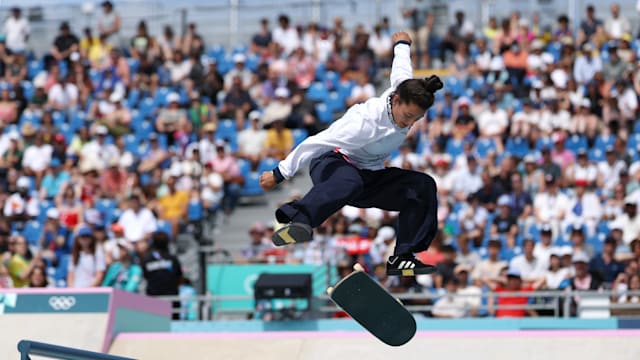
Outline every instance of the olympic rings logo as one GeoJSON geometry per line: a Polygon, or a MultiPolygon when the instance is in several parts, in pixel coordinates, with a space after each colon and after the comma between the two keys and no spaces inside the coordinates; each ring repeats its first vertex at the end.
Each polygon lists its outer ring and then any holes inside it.
{"type": "Polygon", "coordinates": [[[73,296],[53,296],[49,298],[48,302],[52,309],[59,311],[66,311],[72,308],[76,303],[76,298],[73,296]]]}

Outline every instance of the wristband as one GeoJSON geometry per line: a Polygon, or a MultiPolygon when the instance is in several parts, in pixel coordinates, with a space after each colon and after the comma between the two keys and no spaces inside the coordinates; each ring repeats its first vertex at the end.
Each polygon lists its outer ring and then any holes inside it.
{"type": "Polygon", "coordinates": [[[277,167],[272,170],[275,179],[278,184],[284,181],[285,179],[283,175],[281,173],[278,167],[277,167]]]}
{"type": "Polygon", "coordinates": [[[409,46],[411,46],[411,43],[408,41],[404,40],[401,40],[397,41],[394,45],[394,47],[399,44],[405,44],[409,46]]]}

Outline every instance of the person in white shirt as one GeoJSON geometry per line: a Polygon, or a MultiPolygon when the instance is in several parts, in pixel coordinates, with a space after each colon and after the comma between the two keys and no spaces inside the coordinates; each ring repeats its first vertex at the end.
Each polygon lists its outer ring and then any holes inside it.
{"type": "Polygon", "coordinates": [[[79,97],[79,89],[74,83],[70,81],[69,76],[61,76],[58,83],[54,84],[51,88],[48,95],[48,103],[54,110],[67,110],[75,108],[77,106],[79,97]]]}
{"type": "Polygon", "coordinates": [[[3,32],[6,36],[6,47],[14,53],[21,53],[26,50],[27,42],[31,32],[30,26],[28,20],[21,16],[22,13],[20,8],[15,7],[11,9],[11,16],[6,21],[4,25],[3,32]]]}
{"type": "Polygon", "coordinates": [[[622,38],[623,34],[631,32],[631,25],[629,21],[626,17],[620,15],[620,8],[619,4],[615,3],[611,5],[611,17],[605,23],[604,28],[605,32],[609,39],[618,39],[622,38]]]}
{"type": "Polygon", "coordinates": [[[265,151],[264,146],[267,133],[263,128],[260,118],[261,114],[255,110],[249,113],[250,127],[239,132],[238,137],[238,157],[247,159],[251,162],[253,166],[257,166],[260,161],[265,155],[265,151]]]}
{"type": "Polygon", "coordinates": [[[547,224],[543,224],[540,228],[540,239],[535,245],[533,252],[534,256],[539,259],[548,259],[553,249],[552,242],[553,237],[552,236],[552,230],[551,226],[547,224]]]}
{"type": "Polygon", "coordinates": [[[419,171],[425,167],[420,156],[412,151],[411,145],[407,140],[400,145],[400,154],[391,160],[390,165],[394,167],[419,171]]]}
{"type": "Polygon", "coordinates": [[[582,47],[582,56],[579,56],[575,61],[573,72],[575,81],[581,85],[585,84],[592,80],[596,73],[602,71],[602,62],[599,56],[596,55],[592,45],[589,43],[585,43],[582,47]]]}
{"type": "Polygon", "coordinates": [[[290,21],[288,16],[284,15],[280,15],[278,20],[279,26],[274,29],[272,33],[273,41],[276,44],[281,48],[284,53],[287,57],[292,52],[300,46],[300,39],[296,29],[290,26],[290,21]]]}
{"type": "Polygon", "coordinates": [[[21,176],[23,177],[18,178],[16,185],[17,191],[8,197],[4,204],[3,214],[9,221],[16,222],[25,221],[36,217],[40,212],[38,200],[36,196],[29,197],[29,189],[32,181],[27,177],[21,176]]]}
{"type": "Polygon", "coordinates": [[[150,239],[152,233],[156,231],[157,227],[157,219],[149,209],[141,206],[141,202],[138,195],[134,194],[129,199],[129,208],[123,212],[118,221],[118,224],[122,225],[125,239],[131,242],[146,241],[150,239]]]}
{"type": "Polygon", "coordinates": [[[231,87],[233,83],[233,79],[237,76],[241,78],[243,89],[248,90],[250,87],[253,80],[253,74],[250,70],[245,67],[246,57],[244,54],[235,54],[233,57],[234,67],[225,75],[224,79],[224,83],[225,91],[228,91],[231,87]]]}
{"type": "Polygon", "coordinates": [[[362,103],[375,96],[375,90],[374,86],[370,83],[367,74],[363,73],[357,73],[357,79],[358,83],[353,87],[349,97],[346,99],[347,106],[352,106],[358,103],[362,103]]]}
{"type": "Polygon", "coordinates": [[[575,185],[575,193],[569,198],[569,202],[566,204],[567,208],[567,214],[565,218],[563,228],[565,228],[575,223],[584,224],[586,227],[589,235],[594,235],[596,231],[596,227],[602,216],[603,212],[600,200],[596,194],[587,190],[588,182],[583,179],[576,179],[574,183],[575,185]]]}
{"type": "Polygon", "coordinates": [[[392,47],[391,38],[387,35],[381,32],[381,25],[375,25],[374,32],[370,36],[368,42],[368,48],[372,50],[376,56],[377,60],[382,62],[383,65],[388,62],[388,58],[391,54],[392,47]]]}
{"type": "Polygon", "coordinates": [[[559,289],[563,282],[571,277],[571,270],[567,267],[563,267],[560,260],[561,253],[560,249],[554,248],[549,255],[549,264],[548,268],[544,273],[545,284],[547,289],[551,290],[555,290],[559,289]]]}
{"type": "Polygon", "coordinates": [[[596,166],[588,160],[587,151],[584,149],[579,149],[577,153],[577,161],[568,167],[565,178],[569,183],[573,183],[579,180],[586,181],[588,186],[596,186],[598,175],[598,170],[596,166]]]}
{"type": "Polygon", "coordinates": [[[601,161],[597,163],[598,173],[598,187],[602,188],[605,194],[611,194],[615,186],[615,185],[619,183],[619,175],[622,170],[626,168],[624,161],[617,159],[615,149],[613,146],[608,146],[605,150],[605,161],[601,161]]]}
{"type": "Polygon", "coordinates": [[[535,243],[533,239],[528,238],[523,241],[522,249],[523,247],[523,254],[516,256],[510,261],[509,268],[519,271],[524,282],[529,284],[539,282],[543,279],[543,275],[548,265],[548,259],[542,259],[535,257],[534,250],[535,243]]]}
{"type": "Polygon", "coordinates": [[[39,132],[35,134],[34,143],[26,148],[22,160],[22,165],[27,175],[34,176],[36,177],[36,183],[39,184],[49,166],[51,159],[51,155],[53,151],[53,147],[49,144],[43,143],[43,135],[39,132]]]}
{"type": "Polygon", "coordinates": [[[283,181],[291,179],[299,169],[310,163],[310,171],[314,186],[302,199],[286,203],[277,209],[276,218],[283,226],[273,233],[273,243],[282,245],[294,242],[307,242],[312,240],[312,228],[318,227],[328,218],[346,204],[362,208],[381,208],[393,211],[400,211],[397,241],[394,254],[387,262],[387,274],[408,276],[432,273],[436,267],[424,264],[415,258],[414,254],[426,250],[435,236],[438,228],[436,187],[434,179],[427,174],[393,167],[385,168],[385,160],[407,137],[411,128],[435,102],[435,92],[444,87],[442,82],[436,75],[423,79],[414,79],[410,53],[411,39],[406,32],[398,32],[393,35],[394,56],[390,78],[391,86],[381,96],[353,106],[327,129],[306,139],[272,170],[263,172],[259,183],[264,190],[270,190],[283,181]]]}
{"type": "Polygon", "coordinates": [[[545,177],[545,191],[537,193],[534,198],[534,215],[537,222],[544,223],[548,223],[552,226],[554,234],[558,234],[560,230],[560,226],[566,215],[566,205],[569,201],[569,198],[564,193],[560,192],[556,183],[556,180],[553,175],[547,174],[545,177]]]}
{"type": "Polygon", "coordinates": [[[458,278],[451,278],[446,281],[445,285],[446,291],[446,295],[436,301],[432,310],[432,313],[435,318],[461,318],[465,316],[467,312],[467,306],[466,299],[461,296],[456,296],[459,283],[458,278]]]}
{"type": "Polygon", "coordinates": [[[465,167],[456,171],[455,179],[452,185],[451,190],[455,198],[462,201],[466,199],[469,195],[478,191],[483,185],[481,174],[482,174],[482,168],[478,163],[477,159],[472,155],[468,155],[465,167]]]}
{"type": "Polygon", "coordinates": [[[502,149],[502,138],[509,124],[507,112],[504,110],[498,107],[498,99],[493,95],[488,96],[489,108],[480,114],[478,118],[478,128],[481,137],[491,139],[492,138],[498,149],[502,149]]]}
{"type": "Polygon", "coordinates": [[[106,137],[108,133],[108,129],[104,125],[100,125],[95,128],[95,139],[83,145],[80,153],[82,162],[86,162],[91,161],[93,166],[94,166],[99,170],[107,168],[112,158],[119,158],[120,153],[115,145],[106,143],[106,137]]]}
{"type": "Polygon", "coordinates": [[[540,118],[540,114],[538,110],[534,109],[532,102],[528,99],[523,99],[523,105],[522,110],[517,112],[512,116],[511,123],[511,128],[510,132],[512,137],[521,137],[526,138],[528,137],[532,127],[536,126],[540,118]]]}

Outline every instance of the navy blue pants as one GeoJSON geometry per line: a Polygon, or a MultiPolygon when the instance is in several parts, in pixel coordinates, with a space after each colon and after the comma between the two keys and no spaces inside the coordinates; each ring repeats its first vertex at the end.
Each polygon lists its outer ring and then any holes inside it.
{"type": "Polygon", "coordinates": [[[322,224],[326,219],[346,205],[362,208],[378,208],[390,211],[399,211],[397,238],[395,251],[395,255],[421,252],[428,248],[436,234],[438,226],[437,215],[437,195],[435,182],[431,176],[423,173],[397,168],[387,168],[375,171],[358,169],[346,161],[340,153],[328,152],[312,160],[310,167],[310,173],[314,186],[302,199],[282,205],[276,212],[276,218],[280,223],[297,222],[307,224],[314,228],[322,224]]]}

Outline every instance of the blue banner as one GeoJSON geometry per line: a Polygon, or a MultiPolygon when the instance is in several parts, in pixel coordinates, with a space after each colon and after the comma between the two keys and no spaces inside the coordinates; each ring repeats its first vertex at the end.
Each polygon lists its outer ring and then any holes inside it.
{"type": "Polygon", "coordinates": [[[18,294],[4,293],[0,293],[0,314],[25,313],[107,313],[108,309],[110,294],[55,293],[48,294],[44,293],[32,294],[26,294],[22,293],[18,294]]]}

